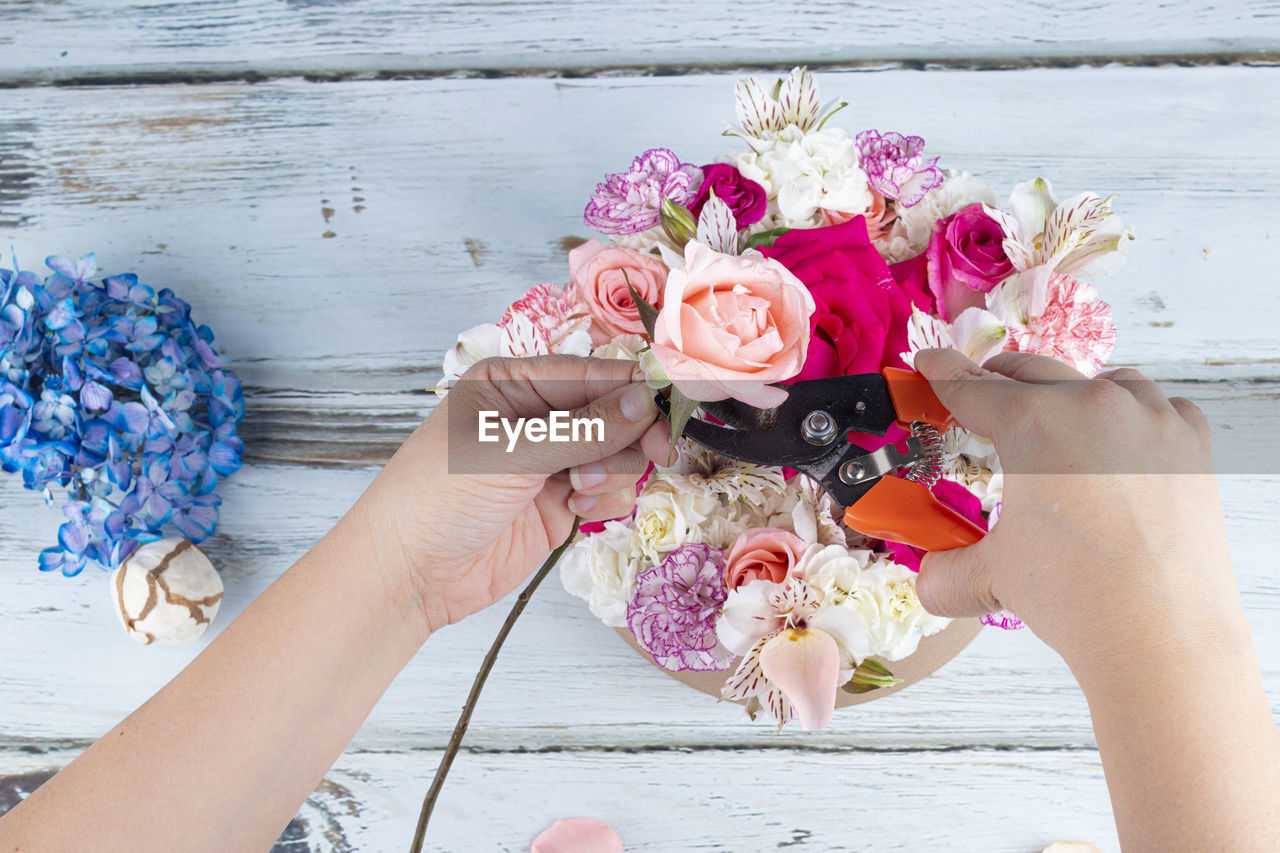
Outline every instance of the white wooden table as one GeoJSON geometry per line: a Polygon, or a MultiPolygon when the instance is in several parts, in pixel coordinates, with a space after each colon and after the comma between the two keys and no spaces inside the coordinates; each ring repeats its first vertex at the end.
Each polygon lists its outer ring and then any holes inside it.
{"type": "MultiPolygon", "coordinates": [[[[247,385],[247,466],[225,484],[220,532],[207,543],[228,589],[213,635],[336,520],[434,400],[426,393],[457,330],[489,319],[527,285],[566,278],[563,239],[587,234],[579,215],[594,182],[645,147],[666,144],[694,162],[722,152],[736,68],[814,63],[826,95],[850,100],[842,124],[917,132],[948,165],[968,168],[1006,194],[1016,181],[1043,173],[1063,192],[1108,191],[1139,234],[1126,269],[1101,283],[1121,330],[1115,363],[1137,365],[1207,408],[1229,456],[1222,479],[1236,565],[1273,707],[1280,707],[1279,451],[1268,445],[1280,397],[1280,276],[1275,272],[1280,202],[1280,2],[1264,1],[989,3],[792,0],[722,3],[451,0],[222,0],[144,5],[118,0],[48,3],[0,0],[0,238],[31,269],[47,254],[96,251],[103,268],[176,289],[211,327],[247,385]]],[[[897,696],[844,712],[826,732],[776,734],[655,671],[552,581],[518,624],[489,684],[433,822],[428,849],[521,851],[554,818],[593,815],[618,828],[630,851],[1036,851],[1052,840],[1081,837],[1118,851],[1085,703],[1064,665],[1029,633],[987,632],[939,674],[897,696]]],[[[69,580],[36,572],[35,554],[52,540],[60,516],[8,476],[0,481],[0,810],[8,806],[161,686],[200,650],[137,646],[116,624],[102,573],[69,580]]],[[[506,609],[500,606],[436,635],[390,690],[277,847],[282,852],[405,849],[420,802],[478,662],[506,609]]]]}

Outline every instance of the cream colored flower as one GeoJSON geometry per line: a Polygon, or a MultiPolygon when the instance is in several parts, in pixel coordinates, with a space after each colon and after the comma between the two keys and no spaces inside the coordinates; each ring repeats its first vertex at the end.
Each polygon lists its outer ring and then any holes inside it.
{"type": "Polygon", "coordinates": [[[915,257],[925,251],[937,221],[977,201],[993,206],[998,202],[993,188],[973,178],[968,172],[947,170],[947,177],[942,185],[929,191],[921,202],[911,207],[897,207],[898,216],[887,234],[874,244],[889,264],[915,257]]]}
{"type": "Polygon", "coordinates": [[[684,544],[691,542],[706,542],[702,525],[721,510],[721,503],[714,495],[702,494],[677,488],[670,482],[660,477],[650,477],[636,501],[634,521],[637,543],[646,560],[657,565],[665,554],[684,544]]]}
{"type": "Polygon", "coordinates": [[[858,549],[850,550],[842,546],[814,544],[806,550],[793,571],[793,576],[803,578],[818,595],[823,606],[844,605],[862,583],[862,572],[871,561],[872,553],[868,550],[858,549]]]}
{"type": "MultiPolygon", "coordinates": [[[[790,125],[779,131],[766,130],[757,138],[745,138],[752,150],[735,155],[730,162],[746,177],[764,186],[770,202],[763,224],[767,227],[813,228],[827,224],[822,212],[864,211],[873,204],[873,195],[865,174],[859,167],[854,140],[840,127],[805,132],[795,125],[790,125]]],[[[759,222],[752,230],[761,230],[759,222]]]]}
{"type": "Polygon", "coordinates": [[[559,564],[562,583],[568,592],[587,601],[591,612],[607,625],[617,628],[626,625],[626,612],[633,590],[635,576],[640,569],[651,567],[644,562],[636,531],[624,523],[609,520],[602,531],[579,539],[564,555],[559,564]]]}
{"type": "Polygon", "coordinates": [[[929,614],[920,603],[915,590],[916,575],[911,570],[884,557],[877,557],[862,570],[858,585],[842,603],[856,610],[869,635],[872,653],[891,661],[899,660],[913,653],[917,648],[921,638],[936,633],[946,627],[951,620],[929,614]]]}
{"type": "Polygon", "coordinates": [[[623,334],[615,337],[610,341],[595,348],[590,355],[594,358],[639,361],[641,351],[647,347],[647,343],[641,335],[631,334],[623,334]]]}

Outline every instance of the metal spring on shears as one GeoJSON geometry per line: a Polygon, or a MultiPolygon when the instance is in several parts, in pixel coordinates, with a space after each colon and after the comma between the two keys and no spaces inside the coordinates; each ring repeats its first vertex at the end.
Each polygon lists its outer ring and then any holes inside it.
{"type": "Polygon", "coordinates": [[[912,465],[905,478],[931,488],[942,477],[943,438],[934,427],[924,422],[914,421],[911,424],[911,436],[918,441],[924,458],[912,465]]]}

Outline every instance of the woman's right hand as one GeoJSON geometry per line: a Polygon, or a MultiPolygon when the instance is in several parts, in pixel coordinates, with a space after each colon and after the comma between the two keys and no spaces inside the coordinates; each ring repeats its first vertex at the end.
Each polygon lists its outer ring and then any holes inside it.
{"type": "Polygon", "coordinates": [[[1112,370],[1090,380],[1069,366],[1046,357],[1017,353],[998,354],[981,368],[952,349],[919,352],[914,363],[962,426],[993,439],[1006,477],[999,521],[985,539],[971,547],[926,555],[918,580],[918,594],[927,611],[946,616],[973,616],[1007,607],[1074,666],[1091,657],[1128,648],[1137,640],[1198,639],[1247,633],[1228,549],[1225,522],[1213,469],[1210,430],[1202,412],[1185,398],[1168,399],[1155,383],[1134,369],[1112,370]]]}

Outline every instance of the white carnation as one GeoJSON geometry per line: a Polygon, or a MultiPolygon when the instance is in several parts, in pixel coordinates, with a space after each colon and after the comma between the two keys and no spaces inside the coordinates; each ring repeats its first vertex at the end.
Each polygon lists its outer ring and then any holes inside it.
{"type": "Polygon", "coordinates": [[[635,530],[620,522],[608,521],[603,531],[580,538],[564,555],[559,563],[562,585],[572,594],[587,601],[591,612],[607,625],[617,628],[626,625],[627,606],[633,593],[635,577],[643,564],[635,530]]]}
{"type": "Polygon", "coordinates": [[[770,202],[766,220],[767,227],[811,228],[826,224],[821,211],[860,213],[872,204],[873,196],[865,175],[859,167],[854,140],[842,128],[831,128],[805,133],[792,124],[781,131],[764,131],[760,137],[746,140],[753,150],[738,154],[730,161],[744,176],[761,184],[765,189],[770,202]]]}
{"type": "Polygon", "coordinates": [[[871,652],[890,661],[900,660],[915,652],[922,637],[934,634],[946,627],[951,620],[929,614],[920,603],[915,590],[916,574],[906,567],[885,558],[876,558],[863,569],[857,586],[843,602],[844,606],[854,608],[867,631],[871,645],[871,652]]]}
{"type": "Polygon", "coordinates": [[[937,220],[946,217],[971,204],[979,202],[995,207],[998,198],[990,186],[974,178],[968,172],[947,170],[944,183],[928,192],[922,201],[912,207],[896,206],[897,217],[886,235],[874,244],[888,263],[896,263],[916,256],[925,251],[937,220]]]}

